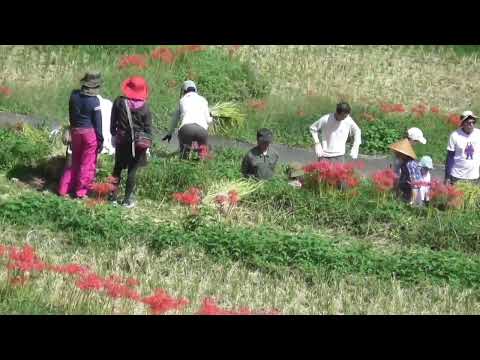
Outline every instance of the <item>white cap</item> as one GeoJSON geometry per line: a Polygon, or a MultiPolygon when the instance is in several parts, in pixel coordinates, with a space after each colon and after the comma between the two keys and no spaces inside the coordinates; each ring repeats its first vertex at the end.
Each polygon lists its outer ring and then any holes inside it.
{"type": "Polygon", "coordinates": [[[195,83],[191,80],[188,80],[183,83],[183,87],[182,87],[185,92],[188,88],[194,88],[196,92],[197,90],[197,88],[195,83]]]}
{"type": "Polygon", "coordinates": [[[423,156],[420,160],[419,164],[420,164],[421,167],[425,167],[431,170],[432,168],[433,170],[433,162],[431,157],[429,156],[423,156]]]}
{"type": "Polygon", "coordinates": [[[461,122],[462,122],[471,117],[472,118],[474,118],[476,120],[478,118],[472,111],[468,110],[466,111],[464,111],[461,116],[461,122]]]}
{"type": "Polygon", "coordinates": [[[423,135],[423,132],[418,128],[411,128],[407,130],[408,138],[413,141],[417,141],[423,144],[426,144],[427,142],[427,141],[423,135]]]}

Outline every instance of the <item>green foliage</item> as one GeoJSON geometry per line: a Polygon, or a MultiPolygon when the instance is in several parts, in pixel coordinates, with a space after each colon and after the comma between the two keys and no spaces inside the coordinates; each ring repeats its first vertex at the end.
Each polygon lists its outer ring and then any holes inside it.
{"type": "Polygon", "coordinates": [[[401,139],[403,132],[398,129],[389,126],[383,122],[373,122],[375,123],[370,123],[362,129],[362,152],[369,154],[381,154],[390,152],[388,146],[401,139]]]}
{"type": "Polygon", "coordinates": [[[327,238],[306,233],[300,234],[293,234],[266,227],[259,229],[253,229],[206,223],[197,218],[189,220],[189,225],[185,228],[168,225],[159,226],[146,221],[135,221],[122,219],[121,210],[102,206],[90,209],[77,202],[61,199],[57,197],[29,194],[3,204],[0,208],[0,218],[12,224],[31,226],[41,223],[50,229],[70,234],[74,242],[80,245],[96,246],[100,248],[119,248],[127,243],[140,241],[160,251],[166,247],[192,245],[199,246],[215,257],[237,260],[261,269],[271,270],[276,266],[288,266],[308,272],[324,272],[332,274],[349,274],[356,273],[386,279],[395,278],[406,283],[417,283],[428,281],[439,284],[448,283],[453,286],[470,287],[478,287],[480,283],[480,260],[476,257],[472,257],[452,251],[433,251],[423,248],[393,251],[386,253],[374,249],[360,242],[354,242],[347,245],[338,244],[327,238]]]}
{"type": "Polygon", "coordinates": [[[0,128],[0,169],[5,170],[10,169],[18,165],[28,166],[33,165],[50,154],[52,148],[49,142],[47,132],[29,127],[28,125],[19,125],[19,128],[0,128]]]}

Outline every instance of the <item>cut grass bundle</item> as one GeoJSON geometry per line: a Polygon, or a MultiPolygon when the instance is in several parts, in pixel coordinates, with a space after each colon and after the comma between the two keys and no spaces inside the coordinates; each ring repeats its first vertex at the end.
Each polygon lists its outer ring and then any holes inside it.
{"type": "Polygon", "coordinates": [[[213,132],[216,134],[221,134],[225,135],[229,129],[242,127],[244,123],[246,118],[246,114],[241,111],[240,107],[237,103],[233,102],[224,102],[220,103],[216,103],[213,107],[210,108],[210,112],[214,119],[213,128],[213,132]]]}
{"type": "Polygon", "coordinates": [[[238,180],[232,181],[225,181],[225,180],[215,183],[210,186],[207,194],[204,198],[202,203],[207,206],[214,207],[217,196],[227,196],[230,192],[234,191],[238,195],[239,199],[242,199],[250,194],[254,192],[261,187],[263,183],[257,181],[242,179],[238,180]]]}

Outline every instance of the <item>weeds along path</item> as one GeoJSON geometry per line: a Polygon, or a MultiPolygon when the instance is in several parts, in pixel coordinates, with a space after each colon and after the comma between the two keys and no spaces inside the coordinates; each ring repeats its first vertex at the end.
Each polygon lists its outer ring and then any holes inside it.
{"type": "MultiPolygon", "coordinates": [[[[297,148],[286,145],[278,144],[273,144],[272,148],[278,152],[280,156],[279,160],[280,164],[287,164],[293,162],[298,162],[304,164],[308,164],[317,161],[313,149],[297,148]]],[[[392,158],[386,155],[374,156],[360,154],[358,159],[365,163],[365,168],[360,171],[367,176],[371,174],[375,171],[387,168],[392,164],[392,158]]],[[[209,138],[209,144],[220,149],[230,148],[243,150],[246,152],[255,145],[233,139],[212,135],[209,138]]],[[[0,127],[10,124],[13,125],[21,121],[36,126],[44,124],[44,120],[29,116],[4,112],[0,112],[0,127]]],[[[177,135],[173,136],[170,144],[161,140],[166,133],[158,130],[155,133],[155,140],[158,144],[162,144],[172,153],[178,150],[179,147],[177,135]]],[[[434,177],[442,180],[444,176],[444,166],[438,163],[432,172],[434,177]]]]}

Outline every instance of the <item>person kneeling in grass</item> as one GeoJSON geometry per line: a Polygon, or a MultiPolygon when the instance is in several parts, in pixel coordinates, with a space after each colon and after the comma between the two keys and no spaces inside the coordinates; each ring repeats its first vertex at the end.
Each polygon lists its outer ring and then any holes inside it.
{"type": "Polygon", "coordinates": [[[345,162],[346,143],[350,134],[354,136],[354,141],[350,153],[351,159],[357,159],[361,140],[361,130],[350,115],[351,111],[350,105],[345,102],[341,102],[336,107],[336,112],[325,115],[309,127],[310,131],[315,143],[315,152],[318,160],[326,160],[334,162],[345,162]],[[318,137],[321,132],[321,139],[318,137]]]}
{"type": "Polygon", "coordinates": [[[461,127],[453,132],[450,136],[447,148],[447,156],[445,170],[445,183],[455,184],[458,181],[466,181],[478,184],[480,176],[480,130],[475,127],[476,121],[478,117],[471,111],[464,111],[461,117],[461,127]]]}
{"type": "Polygon", "coordinates": [[[273,177],[279,156],[270,146],[273,140],[273,134],[270,129],[262,128],[257,133],[257,146],[251,149],[245,156],[242,162],[241,171],[244,176],[256,178],[263,180],[267,180],[273,177]]]}
{"type": "Polygon", "coordinates": [[[397,194],[405,201],[412,205],[416,199],[418,188],[418,184],[421,179],[421,175],[419,166],[416,160],[416,155],[408,139],[404,139],[389,146],[392,151],[393,151],[394,155],[398,160],[400,165],[400,176],[396,185],[397,194]]]}

